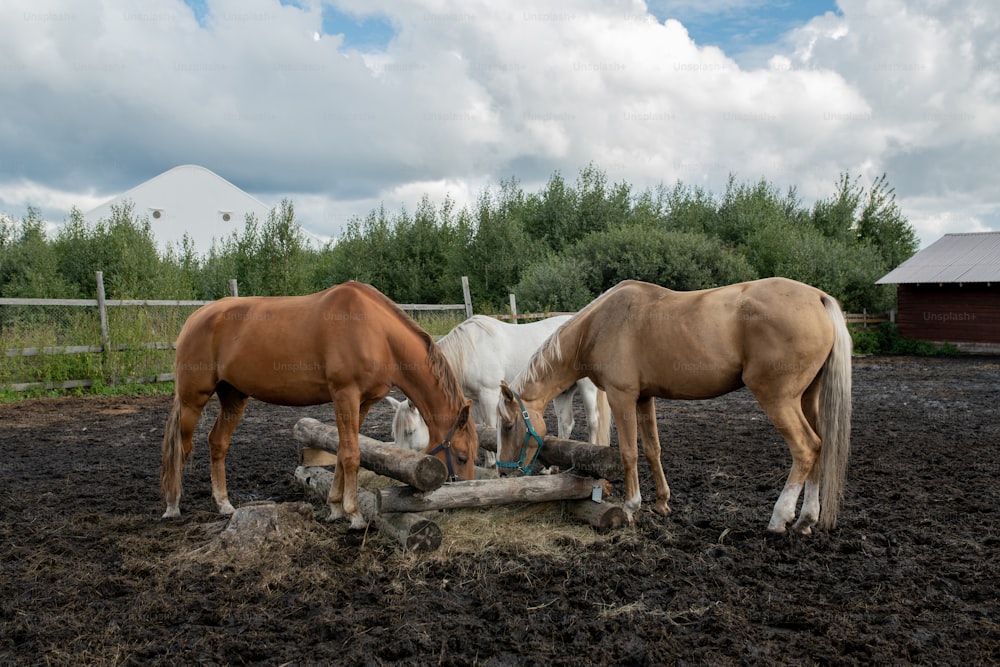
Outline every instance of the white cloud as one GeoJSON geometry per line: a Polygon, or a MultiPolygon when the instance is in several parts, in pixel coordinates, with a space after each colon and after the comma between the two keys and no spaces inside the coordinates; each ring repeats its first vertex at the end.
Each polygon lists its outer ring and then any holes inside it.
{"type": "MultiPolygon", "coordinates": [[[[340,36],[323,35],[320,3],[283,6],[276,0],[210,0],[203,28],[180,0],[152,5],[132,0],[80,3],[20,0],[0,11],[0,87],[6,103],[0,127],[0,204],[11,214],[31,198],[51,216],[121,192],[177,164],[200,163],[267,202],[291,195],[306,227],[332,237],[347,220],[385,201],[388,209],[415,208],[422,194],[471,203],[482,188],[512,176],[534,189],[556,169],[571,179],[590,161],[640,188],[678,179],[721,190],[730,171],[742,179],[768,178],[781,188],[795,184],[805,200],[828,196],[845,169],[870,179],[885,171],[925,245],[945,231],[973,231],[996,222],[1000,187],[990,169],[999,148],[994,126],[1000,115],[1000,9],[987,2],[838,2],[842,13],[819,16],[778,43],[737,59],[718,48],[698,45],[678,20],[655,21],[642,2],[579,2],[540,0],[531,6],[471,0],[339,1],[343,11],[385,17],[399,30],[384,52],[345,51],[340,36]]],[[[755,3],[721,0],[727,8],[755,3]]]]}

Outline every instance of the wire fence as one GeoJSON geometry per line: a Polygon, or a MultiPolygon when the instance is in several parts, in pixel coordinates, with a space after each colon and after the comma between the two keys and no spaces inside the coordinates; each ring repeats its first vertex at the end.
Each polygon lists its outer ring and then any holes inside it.
{"type": "MultiPolygon", "coordinates": [[[[175,343],[183,324],[193,312],[210,301],[178,300],[108,300],[104,298],[103,275],[97,271],[97,299],[0,299],[0,388],[12,392],[90,387],[97,385],[134,384],[172,381],[175,343]]],[[[425,327],[450,328],[472,313],[467,280],[463,278],[464,304],[399,304],[401,308],[417,318],[425,327]]],[[[235,281],[230,281],[230,293],[239,295],[235,281]]]]}
{"type": "MultiPolygon", "coordinates": [[[[195,310],[211,301],[157,300],[106,300],[103,296],[103,276],[97,271],[97,299],[0,299],[0,389],[16,392],[56,389],[68,389],[114,384],[169,382],[174,379],[173,369],[175,341],[184,323],[195,310]]],[[[398,304],[427,330],[439,337],[473,313],[467,279],[463,279],[464,304],[398,304]]],[[[510,295],[510,312],[491,316],[508,321],[526,322],[565,313],[518,313],[514,295],[510,295]]],[[[845,315],[852,328],[863,328],[892,320],[889,315],[865,313],[845,315]]],[[[239,294],[235,281],[230,281],[231,294],[239,294]]]]}

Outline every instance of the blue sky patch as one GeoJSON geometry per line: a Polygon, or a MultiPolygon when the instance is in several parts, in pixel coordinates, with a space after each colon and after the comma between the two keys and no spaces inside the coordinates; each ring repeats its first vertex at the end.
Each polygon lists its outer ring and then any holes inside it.
{"type": "Polygon", "coordinates": [[[684,25],[692,39],[700,46],[718,46],[729,56],[739,59],[740,54],[751,51],[755,48],[778,42],[784,34],[807,23],[813,18],[829,12],[839,13],[835,0],[732,0],[728,2],[691,2],[687,0],[649,0],[649,11],[661,22],[669,18],[677,19],[684,25]]]}
{"type": "Polygon", "coordinates": [[[199,25],[204,28],[206,25],[206,18],[208,14],[207,0],[184,0],[185,4],[191,9],[199,25]]]}
{"type": "Polygon", "coordinates": [[[328,35],[344,34],[343,48],[348,49],[354,49],[365,52],[384,51],[397,32],[390,21],[382,16],[370,16],[361,18],[341,11],[330,5],[324,4],[322,10],[322,33],[328,35]]]}

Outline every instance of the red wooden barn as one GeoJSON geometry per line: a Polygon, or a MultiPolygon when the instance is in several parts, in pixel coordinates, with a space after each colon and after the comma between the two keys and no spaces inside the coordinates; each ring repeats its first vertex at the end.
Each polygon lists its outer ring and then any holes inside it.
{"type": "Polygon", "coordinates": [[[948,234],[916,254],[879,280],[876,284],[897,284],[898,310],[896,319],[900,334],[908,338],[951,343],[966,351],[1000,352],[1000,232],[948,234]]]}

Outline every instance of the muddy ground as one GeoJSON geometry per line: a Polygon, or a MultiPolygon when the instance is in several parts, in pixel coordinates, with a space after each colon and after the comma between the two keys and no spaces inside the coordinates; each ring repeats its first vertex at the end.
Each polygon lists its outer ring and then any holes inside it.
{"type": "MultiPolygon", "coordinates": [[[[674,514],[664,519],[648,509],[653,487],[643,463],[644,508],[632,526],[603,535],[569,522],[556,506],[451,512],[441,550],[410,555],[376,533],[348,532],[346,525],[311,521],[238,558],[209,549],[224,524],[211,509],[205,439],[213,413],[202,418],[193,465],[187,472],[181,520],[160,521],[159,448],[170,397],[45,399],[0,406],[0,664],[396,664],[441,665],[722,664],[984,664],[1000,662],[1000,526],[996,517],[1000,498],[1000,358],[867,358],[854,361],[854,447],[839,528],[809,537],[770,537],[764,530],[791,460],[786,448],[746,390],[711,401],[658,403],[674,514]]],[[[236,505],[262,499],[296,502],[306,498],[291,480],[297,452],[290,428],[303,415],[331,421],[329,405],[297,410],[251,402],[228,459],[229,488],[236,505]]],[[[376,408],[363,428],[368,435],[388,441],[388,408],[376,408]]]]}

